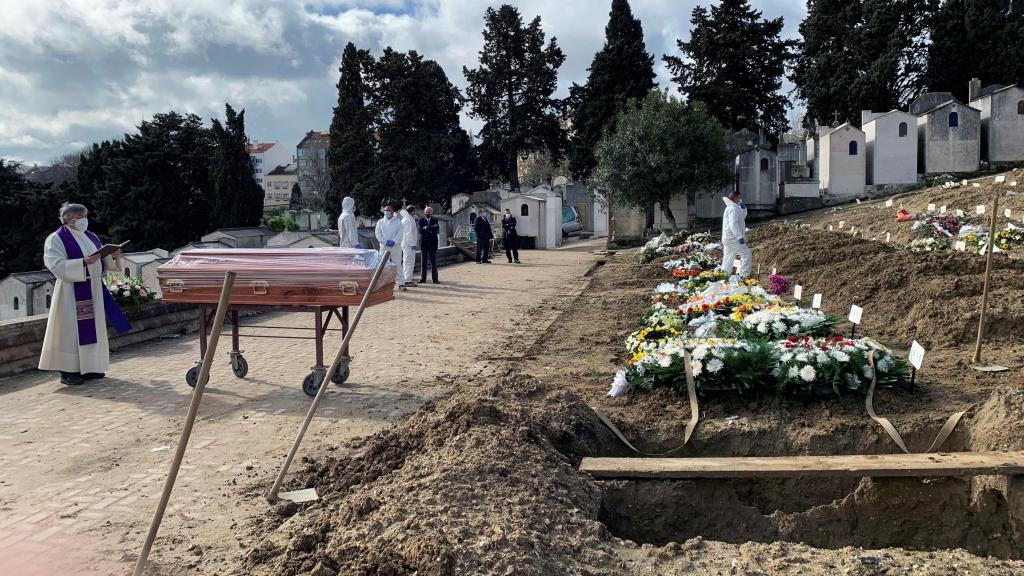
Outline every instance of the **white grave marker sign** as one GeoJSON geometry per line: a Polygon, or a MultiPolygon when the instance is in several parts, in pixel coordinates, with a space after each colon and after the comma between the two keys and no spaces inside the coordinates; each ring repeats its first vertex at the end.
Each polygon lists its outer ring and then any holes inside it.
{"type": "Polygon", "coordinates": [[[856,305],[852,305],[850,311],[849,316],[849,320],[853,323],[859,325],[861,321],[863,310],[862,308],[856,305]]]}
{"type": "Polygon", "coordinates": [[[925,350],[916,340],[913,341],[908,354],[908,359],[911,364],[916,370],[920,370],[923,363],[923,359],[925,354],[925,350]]]}
{"type": "Polygon", "coordinates": [[[801,299],[802,295],[802,286],[800,285],[795,285],[794,290],[794,299],[799,300],[801,299]]]}
{"type": "Polygon", "coordinates": [[[822,298],[822,294],[818,293],[813,295],[812,302],[812,308],[816,309],[820,309],[821,305],[822,298]]]}
{"type": "Polygon", "coordinates": [[[986,209],[985,205],[977,205],[976,208],[976,214],[985,214],[986,209]]]}
{"type": "Polygon", "coordinates": [[[927,211],[932,212],[936,210],[936,205],[933,203],[929,203],[927,206],[927,211]]]}

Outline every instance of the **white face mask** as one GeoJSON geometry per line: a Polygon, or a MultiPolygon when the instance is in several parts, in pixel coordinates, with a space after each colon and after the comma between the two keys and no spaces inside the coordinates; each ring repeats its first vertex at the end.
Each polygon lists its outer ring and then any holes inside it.
{"type": "Polygon", "coordinates": [[[88,227],[88,218],[80,218],[73,223],[73,227],[77,230],[81,232],[85,232],[88,227]]]}
{"type": "Polygon", "coordinates": [[[387,219],[391,219],[394,215],[394,212],[387,211],[386,213],[385,211],[385,216],[387,219]]]}

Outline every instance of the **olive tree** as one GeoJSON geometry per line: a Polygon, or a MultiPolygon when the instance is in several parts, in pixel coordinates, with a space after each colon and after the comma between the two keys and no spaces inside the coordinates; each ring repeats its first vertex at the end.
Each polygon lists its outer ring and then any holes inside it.
{"type": "Polygon", "coordinates": [[[698,195],[719,189],[731,180],[730,160],[725,131],[700,102],[685,103],[658,90],[652,90],[637,107],[629,106],[617,115],[615,132],[606,132],[596,147],[597,167],[589,183],[610,211],[616,206],[646,208],[658,202],[663,213],[675,231],[679,229],[669,203],[675,195],[685,194],[689,205],[693,205],[698,195]]]}

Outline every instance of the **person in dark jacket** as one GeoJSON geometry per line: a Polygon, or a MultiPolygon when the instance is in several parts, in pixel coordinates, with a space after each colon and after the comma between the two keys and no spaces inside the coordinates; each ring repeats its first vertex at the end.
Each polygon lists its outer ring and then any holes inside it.
{"type": "Polygon", "coordinates": [[[474,229],[476,237],[476,259],[477,263],[490,263],[489,257],[490,243],[494,236],[485,210],[481,208],[477,217],[474,223],[474,229]]]}
{"type": "Polygon", "coordinates": [[[519,237],[516,229],[517,223],[516,218],[512,216],[509,209],[506,209],[502,220],[503,238],[506,254],[509,263],[520,263],[518,254],[519,242],[519,237]]]}
{"type": "Polygon", "coordinates": [[[437,258],[439,226],[438,220],[432,217],[432,208],[428,205],[424,210],[424,217],[419,220],[418,224],[420,235],[420,239],[419,246],[422,254],[421,273],[421,283],[426,283],[427,268],[430,267],[433,283],[438,285],[437,258]]]}

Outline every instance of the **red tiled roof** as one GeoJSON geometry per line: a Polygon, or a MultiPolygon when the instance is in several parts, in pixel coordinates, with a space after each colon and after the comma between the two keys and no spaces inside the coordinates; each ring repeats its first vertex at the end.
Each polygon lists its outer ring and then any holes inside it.
{"type": "Polygon", "coordinates": [[[258,153],[264,153],[272,147],[278,143],[273,142],[271,143],[256,143],[248,144],[246,147],[247,152],[251,154],[258,153]]]}

